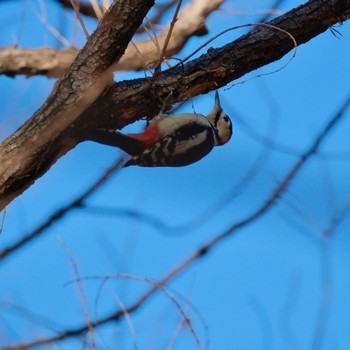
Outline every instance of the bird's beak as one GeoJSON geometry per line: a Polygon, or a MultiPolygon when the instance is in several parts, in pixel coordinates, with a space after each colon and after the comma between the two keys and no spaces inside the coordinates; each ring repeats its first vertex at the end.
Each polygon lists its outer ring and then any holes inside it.
{"type": "Polygon", "coordinates": [[[221,106],[219,95],[217,90],[215,93],[215,104],[214,109],[218,110],[222,109],[221,106]]]}

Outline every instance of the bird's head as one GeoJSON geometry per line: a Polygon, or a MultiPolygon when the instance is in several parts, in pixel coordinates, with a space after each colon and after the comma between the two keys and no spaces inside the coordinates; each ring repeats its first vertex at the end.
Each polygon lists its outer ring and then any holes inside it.
{"type": "Polygon", "coordinates": [[[232,135],[232,123],[229,117],[223,110],[221,106],[219,96],[216,90],[215,99],[215,104],[212,110],[207,117],[211,124],[215,132],[215,141],[216,145],[222,145],[228,142],[232,135]]]}

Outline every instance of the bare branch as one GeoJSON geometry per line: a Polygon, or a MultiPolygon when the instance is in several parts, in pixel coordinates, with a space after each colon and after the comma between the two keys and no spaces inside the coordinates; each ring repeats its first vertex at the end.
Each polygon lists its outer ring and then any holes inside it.
{"type": "Polygon", "coordinates": [[[321,270],[320,303],[318,311],[314,333],[312,339],[312,343],[310,347],[313,350],[317,350],[323,348],[328,327],[330,319],[331,309],[333,298],[332,292],[333,288],[332,260],[332,256],[330,244],[330,237],[321,237],[322,240],[320,249],[321,253],[320,260],[321,270]]]}
{"type": "Polygon", "coordinates": [[[0,234],[2,233],[5,221],[6,213],[6,206],[3,211],[2,216],[0,227],[0,234]]]}
{"type": "MultiPolygon", "coordinates": [[[[12,136],[0,144],[0,157],[2,165],[0,172],[0,210],[32,184],[39,177],[60,157],[75,146],[79,142],[89,139],[89,132],[97,128],[121,128],[145,116],[155,115],[159,110],[160,103],[173,91],[170,103],[174,103],[225,85],[251,71],[277,60],[294,48],[293,36],[299,45],[308,41],[323,32],[336,23],[346,20],[350,15],[350,0],[335,0],[326,4],[323,0],[312,0],[269,22],[270,26],[279,27],[282,31],[260,26],[249,33],[221,48],[208,50],[207,54],[196,59],[185,65],[181,64],[159,74],[151,86],[148,79],[141,79],[113,84],[98,98],[105,86],[107,77],[102,77],[100,73],[101,67],[98,44],[94,46],[95,56],[91,57],[89,50],[100,32],[99,28],[91,37],[87,45],[78,56],[71,70],[59,84],[42,108],[12,136]],[[92,74],[81,74],[87,63],[98,66],[94,73],[99,73],[97,78],[92,74]],[[94,81],[92,77],[98,79],[98,83],[90,86],[94,81]]],[[[99,25],[106,29],[110,12],[114,4],[99,25]]],[[[109,47],[108,56],[110,62],[116,59],[109,47]]],[[[113,30],[121,30],[113,22],[113,30]]]]}
{"type": "Polygon", "coordinates": [[[78,54],[78,50],[74,48],[64,49],[61,50],[48,48],[36,49],[20,48],[15,47],[11,48],[0,48],[0,73],[12,77],[22,74],[26,75],[28,77],[36,75],[45,75],[50,78],[59,77],[65,72],[78,54]]]}
{"type": "Polygon", "coordinates": [[[85,317],[87,322],[93,350],[98,350],[97,348],[94,331],[89,313],[85,294],[84,290],[80,276],[78,265],[73,255],[66,244],[60,236],[56,235],[57,238],[63,247],[69,259],[73,269],[74,273],[74,277],[79,293],[81,299],[85,317]]]}
{"type": "Polygon", "coordinates": [[[156,4],[155,7],[157,9],[157,13],[148,21],[149,25],[141,27],[138,29],[137,33],[141,33],[145,31],[146,28],[154,25],[159,23],[162,18],[167,12],[169,10],[176,4],[178,0],[170,0],[166,3],[164,3],[156,4]]]}
{"type": "Polygon", "coordinates": [[[270,18],[273,13],[277,13],[277,11],[278,7],[282,5],[285,0],[275,0],[273,4],[270,7],[270,11],[267,13],[263,14],[263,16],[257,21],[260,22],[265,22],[270,19],[270,18]]]}
{"type": "MultiPolygon", "coordinates": [[[[151,20],[151,23],[155,24],[159,22],[164,15],[177,1],[178,0],[170,0],[169,2],[165,3],[156,4],[157,12],[151,20]]],[[[96,12],[90,2],[83,2],[79,1],[79,12],[84,15],[94,18],[98,19],[96,12]]],[[[55,0],[58,2],[63,6],[68,9],[73,9],[72,5],[71,0],[55,0]]],[[[142,32],[142,30],[138,30],[138,33],[142,32]]]]}
{"type": "Polygon", "coordinates": [[[297,304],[300,297],[301,286],[301,282],[300,273],[293,273],[290,278],[288,290],[286,294],[286,298],[279,317],[279,325],[281,336],[285,343],[285,347],[291,349],[297,350],[303,348],[298,344],[298,340],[294,332],[291,324],[291,320],[295,313],[297,308],[297,304]]]}
{"type": "MultiPolygon", "coordinates": [[[[51,49],[48,48],[38,49],[15,48],[8,48],[0,49],[0,74],[4,74],[10,76],[24,74],[29,77],[35,75],[45,75],[48,77],[61,77],[78,54],[78,49],[72,48],[67,50],[51,49]]],[[[181,11],[171,36],[168,44],[164,45],[171,25],[170,23],[157,37],[160,47],[167,47],[162,56],[168,58],[180,52],[191,37],[195,35],[202,35],[207,32],[205,21],[210,14],[219,8],[224,0],[194,0],[181,11]]],[[[112,67],[115,71],[138,70],[142,70],[146,67],[150,68],[158,64],[159,58],[159,52],[152,39],[143,41],[137,41],[129,45],[119,62],[112,67]]]]}
{"type": "Polygon", "coordinates": [[[75,146],[76,142],[71,137],[61,138],[63,132],[69,130],[79,116],[90,104],[96,100],[107,86],[113,84],[113,71],[111,67],[123,54],[134,33],[141,23],[147,12],[153,4],[154,0],[127,0],[114,2],[99,24],[98,28],[89,38],[88,42],[75,59],[69,71],[61,80],[56,83],[54,90],[43,105],[24,126],[17,131],[0,145],[0,157],[2,166],[0,170],[0,210],[35,181],[47,169],[59,158],[75,146]]]}
{"type": "Polygon", "coordinates": [[[86,37],[87,38],[89,38],[90,35],[86,27],[79,11],[79,7],[80,1],[79,4],[75,4],[74,0],[70,0],[70,2],[74,10],[74,12],[79,22],[86,37]]]}
{"type": "MultiPolygon", "coordinates": [[[[223,47],[216,49],[209,49],[207,53],[185,65],[179,64],[171,69],[161,72],[151,87],[148,79],[141,79],[134,81],[124,81],[114,85],[81,116],[81,122],[79,121],[79,130],[100,128],[119,129],[143,117],[156,115],[160,108],[161,102],[172,92],[170,104],[182,101],[191,96],[206,93],[241,77],[247,73],[279,59],[294,48],[294,44],[289,35],[293,37],[299,46],[325,31],[336,22],[341,22],[350,16],[350,0],[345,5],[343,1],[338,0],[329,7],[324,4],[322,0],[313,0],[292,10],[268,23],[289,33],[288,35],[275,29],[260,26],[223,47]]],[[[87,140],[89,131],[87,130],[87,140]]]]}
{"type": "Polygon", "coordinates": [[[325,237],[329,237],[333,236],[338,228],[349,215],[350,213],[350,196],[339,210],[335,212],[330,221],[328,228],[326,228],[323,232],[323,236],[325,237]]]}
{"type": "Polygon", "coordinates": [[[50,227],[55,223],[63,218],[74,209],[84,207],[86,200],[90,196],[104,184],[109,180],[111,176],[115,174],[117,170],[121,168],[121,166],[124,162],[124,159],[118,158],[116,162],[111,166],[81,195],[76,198],[71,202],[55,211],[47,220],[31,232],[5,248],[0,252],[0,262],[21,248],[34,239],[38,238],[41,235],[50,227]]]}
{"type": "MultiPolygon", "coordinates": [[[[175,25],[178,19],[177,17],[180,10],[180,8],[182,4],[182,0],[178,0],[178,3],[172,19],[169,26],[160,54],[157,60],[157,64],[156,64],[152,78],[152,81],[157,76],[160,70],[161,65],[164,60],[167,49],[174,30],[175,25]]],[[[158,45],[159,47],[159,40],[157,37],[158,45]]]]}

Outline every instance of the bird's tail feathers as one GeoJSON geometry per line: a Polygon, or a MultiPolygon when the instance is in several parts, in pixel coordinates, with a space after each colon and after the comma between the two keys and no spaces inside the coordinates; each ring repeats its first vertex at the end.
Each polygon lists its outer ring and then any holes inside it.
{"type": "Polygon", "coordinates": [[[144,146],[140,140],[136,138],[132,137],[111,129],[95,129],[89,136],[89,140],[110,146],[117,147],[121,149],[132,156],[134,156],[142,152],[144,148],[144,146]]]}

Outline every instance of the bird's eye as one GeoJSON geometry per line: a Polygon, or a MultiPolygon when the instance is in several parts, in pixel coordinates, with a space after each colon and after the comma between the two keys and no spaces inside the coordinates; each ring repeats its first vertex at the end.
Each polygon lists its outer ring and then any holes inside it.
{"type": "Polygon", "coordinates": [[[223,117],[223,118],[225,122],[229,122],[229,118],[226,116],[223,117]]]}

